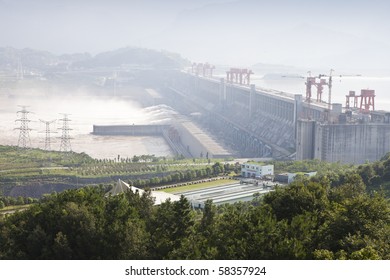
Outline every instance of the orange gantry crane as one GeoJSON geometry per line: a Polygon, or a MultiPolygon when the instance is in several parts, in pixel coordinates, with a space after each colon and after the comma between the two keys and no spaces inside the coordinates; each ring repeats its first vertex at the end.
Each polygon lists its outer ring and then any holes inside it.
{"type": "Polygon", "coordinates": [[[247,69],[235,68],[230,68],[230,70],[226,72],[226,78],[227,82],[241,84],[241,85],[244,84],[249,85],[250,83],[250,75],[254,74],[252,70],[247,69]]]}
{"type": "Polygon", "coordinates": [[[359,111],[363,113],[368,113],[375,110],[375,90],[366,89],[362,89],[360,95],[356,95],[354,91],[350,91],[348,96],[347,94],[346,97],[346,108],[349,109],[357,109],[361,110],[359,111]],[[358,100],[360,96],[360,104],[359,108],[358,107],[358,100]],[[353,99],[353,105],[351,108],[351,104],[350,99],[353,99]]]}
{"type": "Polygon", "coordinates": [[[213,75],[213,71],[215,68],[215,66],[210,64],[206,62],[207,63],[193,63],[192,66],[192,73],[198,76],[201,75],[204,77],[212,77],[213,75]]]}

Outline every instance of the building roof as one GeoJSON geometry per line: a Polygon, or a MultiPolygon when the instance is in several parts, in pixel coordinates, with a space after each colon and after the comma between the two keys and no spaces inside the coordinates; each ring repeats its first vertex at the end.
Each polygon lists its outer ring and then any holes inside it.
{"type": "MultiPolygon", "coordinates": [[[[117,195],[126,191],[130,190],[135,193],[138,192],[140,196],[141,195],[145,192],[143,189],[140,189],[133,186],[131,186],[123,181],[119,179],[118,178],[117,184],[110,191],[106,193],[106,196],[111,195],[117,195]]],[[[151,195],[155,200],[154,206],[155,205],[159,205],[166,201],[169,198],[172,202],[180,200],[180,196],[159,191],[151,191],[151,195]]]]}
{"type": "Polygon", "coordinates": [[[174,201],[178,201],[180,200],[180,196],[164,192],[160,191],[152,191],[152,197],[156,198],[155,199],[155,205],[159,205],[166,201],[168,199],[170,199],[173,203],[174,201]]]}
{"type": "Polygon", "coordinates": [[[244,165],[249,165],[264,166],[273,166],[273,164],[269,164],[261,162],[245,162],[241,164],[244,165]]]}
{"type": "Polygon", "coordinates": [[[136,188],[132,186],[130,186],[126,183],[119,179],[116,185],[108,192],[107,191],[106,196],[110,195],[115,196],[113,195],[117,195],[131,189],[134,192],[139,191],[139,192],[141,196],[144,191],[144,190],[136,188]]]}

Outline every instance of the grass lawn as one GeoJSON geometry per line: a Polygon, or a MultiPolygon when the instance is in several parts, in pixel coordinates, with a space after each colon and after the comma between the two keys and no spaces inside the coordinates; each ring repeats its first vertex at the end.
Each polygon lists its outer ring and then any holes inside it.
{"type": "Polygon", "coordinates": [[[179,193],[181,192],[193,190],[219,186],[235,183],[237,183],[237,180],[225,179],[220,179],[222,180],[217,180],[209,182],[202,183],[184,186],[177,187],[171,188],[167,188],[161,191],[163,191],[169,193],[179,193]]]}

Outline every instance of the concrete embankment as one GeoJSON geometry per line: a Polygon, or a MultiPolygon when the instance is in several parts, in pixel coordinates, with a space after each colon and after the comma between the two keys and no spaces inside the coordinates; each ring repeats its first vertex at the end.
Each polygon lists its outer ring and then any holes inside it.
{"type": "Polygon", "coordinates": [[[162,135],[163,131],[169,128],[169,125],[93,125],[93,130],[92,134],[97,135],[117,135],[138,136],[151,136],[162,135]]]}

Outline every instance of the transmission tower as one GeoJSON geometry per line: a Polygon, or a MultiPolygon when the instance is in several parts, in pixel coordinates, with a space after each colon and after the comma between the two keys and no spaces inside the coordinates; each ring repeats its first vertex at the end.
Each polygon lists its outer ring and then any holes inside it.
{"type": "Polygon", "coordinates": [[[45,136],[45,150],[50,151],[51,149],[51,141],[50,134],[56,132],[51,132],[50,129],[50,125],[56,121],[57,120],[47,121],[40,119],[41,122],[45,124],[45,132],[44,130],[45,136]]]}
{"type": "Polygon", "coordinates": [[[16,129],[20,130],[18,142],[18,147],[20,147],[24,149],[31,147],[31,142],[29,134],[30,129],[29,126],[29,122],[31,122],[32,121],[28,119],[28,114],[32,112],[26,110],[27,106],[22,106],[18,105],[23,109],[19,111],[17,111],[17,114],[20,114],[20,118],[16,120],[16,122],[20,122],[20,126],[16,129]]]}
{"type": "Polygon", "coordinates": [[[62,134],[60,138],[61,139],[60,150],[61,151],[66,152],[70,152],[71,150],[71,146],[70,139],[72,139],[69,134],[69,131],[73,129],[69,128],[69,122],[72,121],[68,118],[68,114],[62,114],[63,116],[63,118],[59,120],[62,121],[62,127],[58,129],[60,129],[62,130],[62,134]]]}

